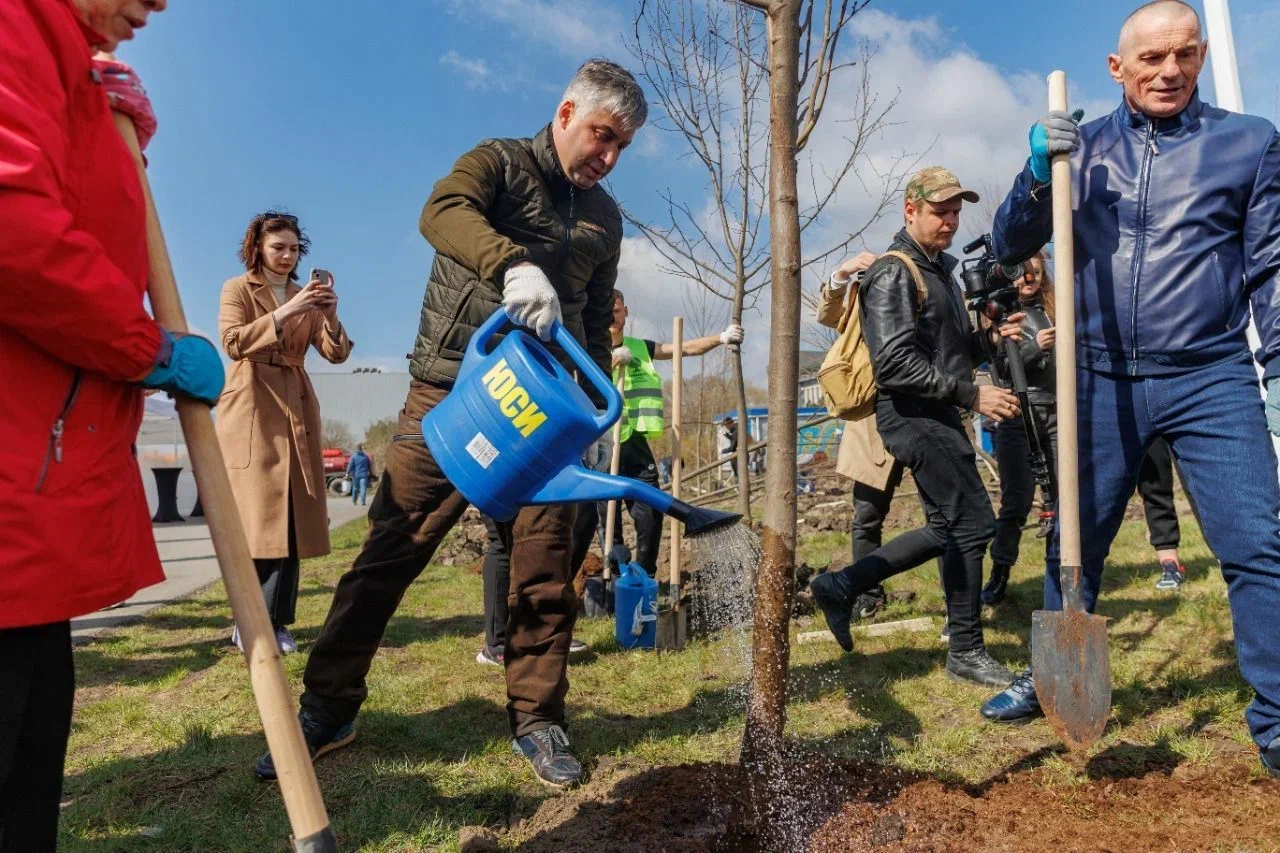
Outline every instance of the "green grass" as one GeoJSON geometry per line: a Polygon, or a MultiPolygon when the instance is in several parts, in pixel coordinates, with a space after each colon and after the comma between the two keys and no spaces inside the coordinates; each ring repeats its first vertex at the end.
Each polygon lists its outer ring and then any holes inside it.
{"type": "MultiPolygon", "coordinates": [[[[1224,583],[1189,518],[1182,534],[1190,580],[1178,597],[1153,590],[1153,559],[1141,522],[1126,522],[1113,553],[1099,612],[1110,618],[1114,697],[1113,723],[1083,768],[1049,751],[1057,742],[1044,721],[1013,729],[987,726],[976,712],[987,691],[947,680],[937,632],[858,640],[857,654],[843,657],[832,642],[793,645],[789,732],[795,739],[835,756],[866,758],[950,780],[976,783],[1037,765],[1043,785],[1064,788],[1088,779],[1092,765],[1135,772],[1182,763],[1206,765],[1253,761],[1242,713],[1251,695],[1236,671],[1224,583]]],[[[265,747],[241,657],[227,644],[231,623],[223,589],[220,585],[76,650],[79,692],[68,758],[62,850],[265,851],[286,849],[287,823],[277,787],[257,783],[249,769],[265,747]]],[[[317,768],[331,818],[346,850],[393,851],[455,848],[458,827],[472,824],[500,826],[531,813],[548,794],[509,750],[502,671],[473,663],[481,641],[481,578],[457,568],[431,566],[407,593],[374,663],[356,744],[320,761],[317,768]]],[[[741,694],[727,641],[698,641],[679,654],[621,653],[613,642],[610,622],[580,622],[579,633],[595,651],[572,667],[569,709],[575,751],[589,764],[610,760],[657,764],[735,759],[742,726],[741,694]]],[[[994,655],[1016,668],[1026,664],[1030,613],[1041,601],[1043,543],[1028,536],[1005,603],[988,623],[987,642],[994,655]]],[[[335,582],[358,548],[363,521],[336,532],[332,556],[305,564],[296,632],[305,653],[286,658],[286,669],[297,692],[308,648],[325,616],[335,582]]],[[[892,582],[892,588],[916,592],[914,601],[893,603],[883,619],[942,614],[943,606],[932,562],[892,582]]],[[[804,538],[798,556],[819,565],[849,545],[846,534],[822,533],[804,538]]],[[[821,622],[802,618],[793,631],[821,629],[821,622]]]]}

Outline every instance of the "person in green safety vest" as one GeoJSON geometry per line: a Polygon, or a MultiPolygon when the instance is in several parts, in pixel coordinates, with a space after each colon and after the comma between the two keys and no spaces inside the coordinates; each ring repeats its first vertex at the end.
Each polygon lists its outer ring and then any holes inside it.
{"type": "MultiPolygon", "coordinates": [[[[612,326],[614,381],[622,377],[624,402],[620,435],[620,474],[659,487],[657,465],[648,441],[662,436],[665,425],[663,413],[663,381],[653,365],[654,360],[670,360],[676,355],[673,344],[624,336],[623,331],[629,315],[622,291],[615,290],[612,326]]],[[[637,532],[635,559],[651,576],[655,575],[662,533],[662,515],[639,502],[626,501],[637,532]]],[[[574,563],[575,571],[589,549],[605,508],[589,504],[581,504],[574,531],[574,563]]],[[[722,333],[684,341],[682,356],[700,356],[722,345],[739,345],[743,339],[743,328],[732,322],[722,333]]],[[[625,548],[610,550],[610,559],[616,563],[629,557],[625,548]]],[[[614,545],[623,545],[622,524],[615,525],[614,545]]],[[[611,461],[606,457],[598,462],[606,471],[611,461]]]]}

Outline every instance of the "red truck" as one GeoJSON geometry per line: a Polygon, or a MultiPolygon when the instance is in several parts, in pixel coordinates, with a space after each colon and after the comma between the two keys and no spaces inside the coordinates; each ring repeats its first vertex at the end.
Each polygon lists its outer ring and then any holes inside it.
{"type": "Polygon", "coordinates": [[[351,485],[346,476],[346,471],[351,455],[341,448],[327,448],[322,450],[322,458],[326,488],[332,493],[339,496],[344,496],[350,494],[351,485]]]}

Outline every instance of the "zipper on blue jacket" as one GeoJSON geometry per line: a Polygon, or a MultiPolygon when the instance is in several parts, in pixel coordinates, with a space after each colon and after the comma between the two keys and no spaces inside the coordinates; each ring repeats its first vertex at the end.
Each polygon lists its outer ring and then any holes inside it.
{"type": "Polygon", "coordinates": [[[1129,374],[1135,376],[1138,354],[1137,333],[1138,290],[1145,239],[1145,222],[1151,167],[1154,156],[1159,154],[1155,139],[1155,122],[1148,120],[1147,136],[1144,145],[1144,155],[1140,171],[1139,188],[1138,226],[1133,258],[1131,278],[1131,340],[1129,374]]]}
{"type": "Polygon", "coordinates": [[[40,492],[46,480],[51,461],[58,463],[62,463],[62,438],[65,426],[65,422],[75,402],[82,379],[82,372],[77,368],[73,374],[72,382],[62,408],[52,426],[47,452],[34,491],[40,492]]]}

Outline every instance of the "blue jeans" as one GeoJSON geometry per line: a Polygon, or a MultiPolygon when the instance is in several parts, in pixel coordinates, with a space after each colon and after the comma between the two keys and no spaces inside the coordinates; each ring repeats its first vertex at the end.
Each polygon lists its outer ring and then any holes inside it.
{"type": "MultiPolygon", "coordinates": [[[[1228,588],[1239,667],[1256,694],[1245,715],[1254,741],[1264,749],[1280,735],[1280,646],[1276,641],[1276,621],[1280,616],[1280,483],[1277,479],[1277,461],[1265,420],[1259,383],[1250,358],[1244,354],[1238,359],[1171,376],[1124,377],[1079,370],[1078,379],[1079,483],[1084,605],[1092,613],[1098,598],[1103,565],[1135,488],[1141,463],[1154,438],[1162,435],[1173,449],[1192,501],[1198,507],[1205,539],[1220,563],[1228,588]]],[[[1057,535],[1047,554],[1044,609],[1062,609],[1057,535]]]]}
{"type": "Polygon", "coordinates": [[[369,481],[368,475],[362,477],[354,477],[352,485],[352,494],[353,506],[357,503],[365,506],[369,481]]]}

